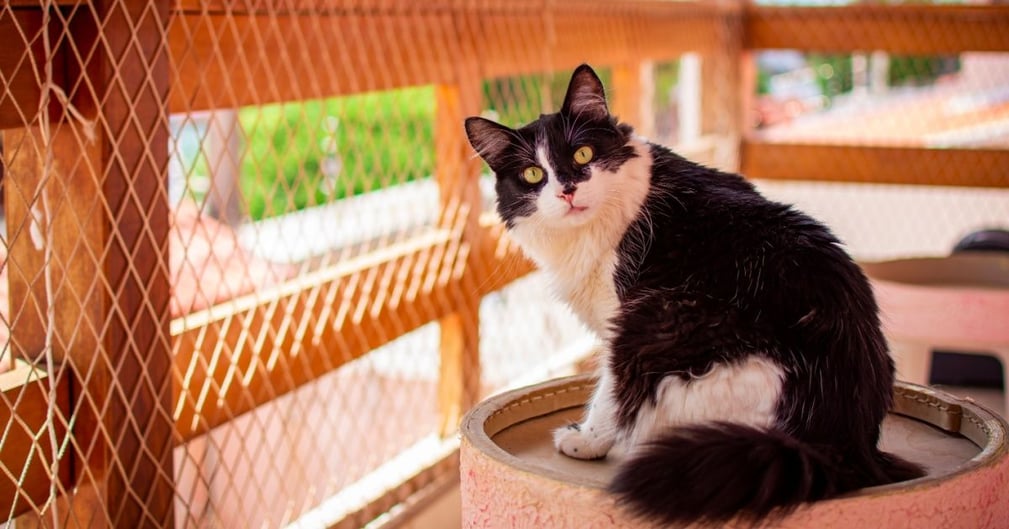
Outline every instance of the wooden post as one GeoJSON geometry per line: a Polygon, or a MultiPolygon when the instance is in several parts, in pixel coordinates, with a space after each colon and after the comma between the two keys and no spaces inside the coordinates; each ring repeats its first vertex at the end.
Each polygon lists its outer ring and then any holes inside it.
{"type": "Polygon", "coordinates": [[[71,512],[67,523],[84,523],[91,527],[173,527],[173,439],[168,259],[169,213],[167,199],[169,69],[166,36],[171,1],[110,0],[90,3],[71,20],[68,46],[77,49],[67,57],[83,57],[87,64],[67,64],[69,96],[82,115],[95,123],[92,139],[75,126],[65,126],[53,138],[55,198],[54,219],[67,218],[66,226],[56,226],[54,242],[72,256],[60,264],[68,288],[81,298],[80,306],[66,305],[58,310],[80,310],[79,315],[65,314],[64,319],[79,335],[57,323],[58,339],[67,341],[63,359],[73,372],[73,446],[75,488],[68,495],[71,512]]]}
{"type": "Polygon", "coordinates": [[[465,135],[464,119],[478,114],[482,106],[482,78],[477,60],[475,43],[479,38],[479,22],[474,13],[456,15],[455,23],[460,35],[459,59],[454,70],[454,83],[436,86],[436,178],[439,186],[441,206],[440,226],[451,231],[457,242],[449,247],[449,254],[457,252],[456,261],[462,265],[459,291],[453,293],[452,301],[456,309],[453,313],[440,319],[441,335],[438,399],[441,435],[448,436],[456,432],[462,415],[479,401],[481,389],[481,370],[479,344],[479,313],[481,298],[479,281],[487,276],[486,266],[481,261],[481,231],[479,222],[482,206],[478,178],[483,163],[472,152],[465,135]]]}
{"type": "Polygon", "coordinates": [[[480,393],[479,326],[479,308],[481,299],[477,281],[483,272],[483,267],[479,260],[481,199],[478,184],[480,162],[472,156],[465,136],[463,123],[466,116],[478,113],[480,102],[480,78],[460,75],[457,84],[436,87],[436,126],[435,133],[437,164],[436,175],[440,190],[442,227],[458,235],[458,244],[451,246],[449,251],[456,251],[463,262],[461,289],[452,298],[457,308],[455,312],[441,319],[441,358],[438,396],[442,436],[456,431],[460,419],[467,410],[478,402],[480,393]]]}
{"type": "Polygon", "coordinates": [[[618,65],[613,68],[613,82],[610,106],[611,113],[633,126],[636,133],[646,137],[654,136],[655,127],[654,96],[655,83],[654,78],[654,64],[651,60],[618,65]]]}
{"type": "MultiPolygon", "coordinates": [[[[744,91],[753,90],[753,86],[744,86],[740,79],[743,56],[743,25],[742,20],[744,9],[740,9],[722,13],[714,49],[703,57],[701,66],[702,120],[701,125],[703,134],[715,136],[716,140],[712,163],[718,168],[733,171],[738,170],[744,108],[744,91]]],[[[745,0],[734,0],[742,5],[745,0]]]]}
{"type": "MultiPolygon", "coordinates": [[[[740,56],[738,66],[739,85],[738,94],[739,114],[736,125],[739,127],[740,141],[745,141],[746,137],[756,128],[758,116],[756,107],[758,70],[753,50],[743,50],[740,56]]],[[[742,166],[742,152],[739,152],[740,166],[742,166]]]]}

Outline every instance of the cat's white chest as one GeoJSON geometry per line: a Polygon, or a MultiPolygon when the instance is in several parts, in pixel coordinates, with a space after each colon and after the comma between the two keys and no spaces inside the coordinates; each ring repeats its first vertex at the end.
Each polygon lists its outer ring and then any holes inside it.
{"type": "Polygon", "coordinates": [[[513,234],[529,256],[547,273],[551,287],[561,300],[568,304],[577,317],[591,330],[605,340],[609,338],[610,322],[620,308],[613,277],[618,263],[616,244],[608,241],[604,243],[592,237],[585,237],[583,233],[578,237],[565,237],[554,234],[543,236],[542,232],[529,231],[519,226],[513,234]]]}
{"type": "Polygon", "coordinates": [[[604,339],[608,337],[611,319],[615,316],[619,308],[619,303],[613,278],[617,260],[615,252],[611,252],[594,263],[583,263],[581,267],[573,266],[570,274],[551,273],[553,286],[561,298],[568,303],[571,308],[584,324],[604,339]]]}

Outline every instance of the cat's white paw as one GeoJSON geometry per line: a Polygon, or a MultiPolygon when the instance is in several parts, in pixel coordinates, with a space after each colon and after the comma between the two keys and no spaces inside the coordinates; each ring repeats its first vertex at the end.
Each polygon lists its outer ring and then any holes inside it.
{"type": "Polygon", "coordinates": [[[581,424],[571,424],[554,430],[554,446],[562,453],[570,457],[578,459],[599,459],[605,457],[613,443],[602,438],[592,430],[583,432],[581,424]]]}

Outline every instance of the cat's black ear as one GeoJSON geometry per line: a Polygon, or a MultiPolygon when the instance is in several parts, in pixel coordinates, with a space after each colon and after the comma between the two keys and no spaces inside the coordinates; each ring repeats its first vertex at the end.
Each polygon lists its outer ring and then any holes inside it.
{"type": "Polygon", "coordinates": [[[584,117],[595,120],[606,119],[610,116],[606,103],[604,90],[602,82],[592,68],[586,64],[582,64],[573,72],[562,108],[560,113],[578,117],[584,117]]]}
{"type": "Polygon", "coordinates": [[[465,127],[469,142],[477,153],[483,158],[492,169],[496,169],[500,164],[501,158],[506,148],[510,145],[514,131],[502,125],[481,117],[470,117],[465,120],[465,127]]]}

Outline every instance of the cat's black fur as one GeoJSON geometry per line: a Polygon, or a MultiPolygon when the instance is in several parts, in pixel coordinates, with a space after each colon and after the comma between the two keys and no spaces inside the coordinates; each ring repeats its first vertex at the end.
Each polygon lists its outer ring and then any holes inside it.
{"type": "MultiPolygon", "coordinates": [[[[662,146],[651,144],[652,166],[651,185],[640,216],[630,226],[620,246],[615,282],[621,309],[612,322],[609,366],[615,381],[616,419],[624,432],[631,428],[643,403],[655,403],[658,384],[666,375],[689,379],[708,372],[714,365],[737,362],[756,354],[773,361],[786,372],[774,427],[768,430],[730,423],[710,423],[674,428],[623,464],[609,489],[634,512],[668,523],[721,522],[736,516],[753,520],[786,513],[800,504],[863,488],[922,476],[921,468],[877,449],[881,423],[891,405],[894,370],[880,326],[876,303],[867,279],[826,227],[791,207],[765,199],[743,177],[710,169],[686,160],[662,146]]],[[[565,108],[516,131],[518,138],[506,147],[489,149],[480,143],[485,120],[466,122],[471,140],[498,176],[499,212],[510,227],[514,217],[528,214],[536,189],[512,177],[535,160],[527,145],[538,134],[548,134],[559,149],[575,149],[564,141],[565,108]]],[[[592,132],[585,138],[601,156],[623,164],[634,154],[626,146],[632,130],[607,114],[593,117],[584,127],[592,132]]],[[[571,152],[559,152],[551,159],[570,160],[571,152]]]]}
{"type": "MultiPolygon", "coordinates": [[[[922,469],[876,449],[882,419],[891,405],[894,371],[880,327],[877,306],[867,280],[826,227],[792,208],[763,198],[741,177],[701,167],[659,146],[653,146],[653,190],[644,206],[651,214],[650,231],[658,234],[643,253],[621,262],[616,281],[624,310],[613,324],[618,333],[612,343],[611,368],[616,375],[621,424],[629,424],[642,403],[654,399],[657,384],[666,374],[701,375],[714,365],[760,352],[784,366],[787,373],[778,412],[781,422],[770,432],[732,424],[708,425],[678,429],[624,466],[610,487],[638,512],[676,523],[701,518],[719,522],[741,513],[760,518],[779,509],[861,488],[919,477],[922,469]]],[[[623,251],[632,256],[640,245],[627,244],[623,251]]]]}

